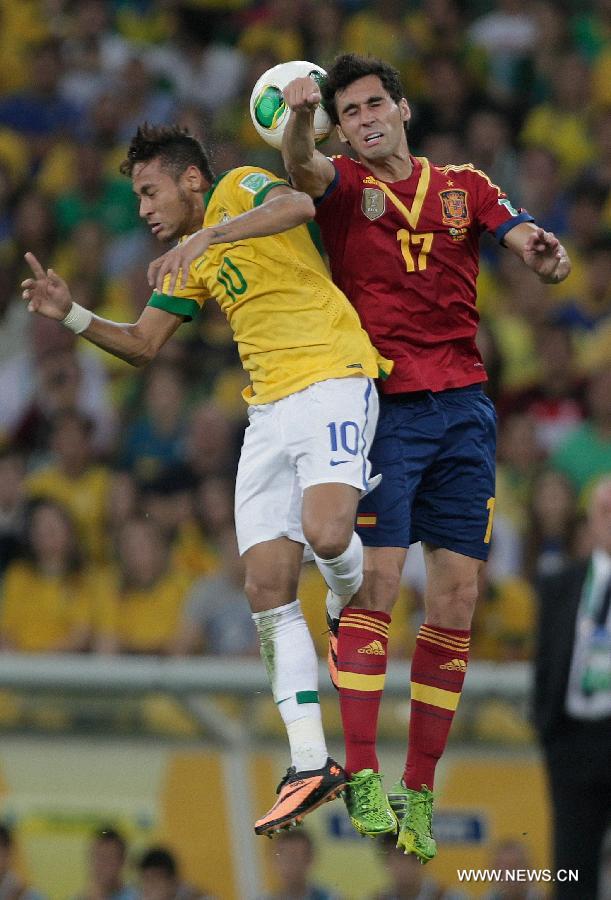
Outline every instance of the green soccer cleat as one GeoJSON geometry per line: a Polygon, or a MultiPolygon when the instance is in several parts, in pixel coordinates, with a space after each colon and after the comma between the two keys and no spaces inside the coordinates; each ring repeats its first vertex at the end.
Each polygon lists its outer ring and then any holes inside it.
{"type": "Polygon", "coordinates": [[[421,791],[407,789],[401,780],[391,788],[389,800],[399,818],[399,830],[397,842],[397,849],[403,849],[405,854],[411,853],[417,856],[422,864],[426,863],[435,857],[437,853],[437,846],[432,834],[433,793],[423,784],[421,791]]]}
{"type": "Polygon", "coordinates": [[[373,837],[383,834],[397,832],[397,819],[382,788],[382,775],[367,767],[352,776],[344,793],[344,797],[351,821],[355,829],[362,835],[373,837]]]}
{"type": "Polygon", "coordinates": [[[389,803],[396,816],[399,828],[400,828],[408,806],[409,798],[409,791],[405,786],[402,778],[390,787],[387,795],[389,803]]]}

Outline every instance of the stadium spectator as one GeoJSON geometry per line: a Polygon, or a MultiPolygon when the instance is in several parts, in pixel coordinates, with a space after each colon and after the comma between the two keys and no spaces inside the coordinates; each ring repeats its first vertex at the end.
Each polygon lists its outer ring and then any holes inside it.
{"type": "Polygon", "coordinates": [[[41,43],[30,56],[30,85],[22,90],[0,99],[0,124],[15,130],[27,139],[33,165],[38,165],[46,152],[58,141],[78,133],[80,118],[79,110],[73,103],[62,96],[60,88],[63,67],[60,42],[53,37],[41,43]]]}
{"type": "Polygon", "coordinates": [[[414,148],[415,152],[419,152],[426,137],[433,133],[462,135],[464,124],[478,105],[479,99],[469,72],[455,58],[441,55],[434,55],[426,60],[427,80],[427,88],[425,97],[421,102],[414,105],[413,117],[409,125],[410,142],[414,148]]]}
{"type": "Polygon", "coordinates": [[[248,601],[244,591],[244,566],[239,554],[234,526],[226,526],[218,536],[221,561],[219,571],[211,575],[198,579],[191,587],[186,599],[176,643],[176,652],[180,654],[204,653],[214,655],[236,656],[257,654],[259,650],[256,630],[253,624],[248,601]]]}
{"type": "Polygon", "coordinates": [[[538,144],[524,148],[520,156],[520,163],[517,175],[517,195],[521,204],[547,228],[562,235],[566,234],[568,225],[568,203],[561,177],[559,159],[548,146],[538,144]]]}
{"type": "Polygon", "coordinates": [[[309,10],[307,6],[303,24],[305,51],[305,59],[314,61],[324,68],[331,64],[333,59],[342,43],[341,38],[341,32],[344,20],[343,11],[338,3],[333,0],[310,0],[309,10]]]}
{"type": "Polygon", "coordinates": [[[218,404],[206,400],[194,407],[190,414],[185,441],[185,461],[189,469],[197,479],[207,478],[211,476],[234,477],[237,466],[240,433],[235,428],[227,416],[218,404]]]}
{"type": "Polygon", "coordinates": [[[106,653],[131,653],[168,655],[174,651],[176,635],[190,580],[170,565],[169,547],[161,529],[151,518],[135,517],[125,522],[116,536],[118,569],[106,585],[98,614],[98,634],[96,650],[106,653]]]}
{"type": "MultiPolygon", "coordinates": [[[[173,120],[177,102],[174,96],[158,89],[147,63],[146,55],[140,53],[140,55],[132,55],[120,69],[116,71],[112,86],[113,93],[120,110],[121,122],[118,133],[121,143],[127,141],[140,122],[145,121],[160,123],[168,123],[173,120]]],[[[134,212],[133,201],[129,205],[130,215],[134,212]]]]}
{"type": "Polygon", "coordinates": [[[554,574],[568,564],[575,554],[578,519],[578,514],[575,490],[569,480],[562,473],[549,469],[545,469],[536,475],[531,485],[528,509],[528,517],[524,534],[524,573],[534,584],[542,577],[554,574]]]}
{"type": "Polygon", "coordinates": [[[103,91],[107,88],[114,72],[125,64],[130,54],[130,43],[112,28],[111,10],[106,0],[76,0],[70,10],[71,14],[66,22],[67,30],[63,43],[63,54],[65,70],[61,80],[61,94],[69,99],[82,111],[89,111],[94,107],[103,91]]]}
{"type": "Polygon", "coordinates": [[[520,73],[523,63],[533,54],[537,39],[537,23],[530,5],[524,0],[496,0],[492,9],[478,17],[469,27],[467,32],[469,40],[477,47],[481,47],[486,52],[488,68],[487,79],[487,93],[494,99],[504,104],[510,104],[515,99],[520,87],[520,73]]]}
{"type": "Polygon", "coordinates": [[[611,467],[611,405],[609,401],[611,394],[611,363],[607,358],[598,369],[593,373],[587,385],[585,399],[588,415],[587,419],[566,436],[549,459],[552,466],[565,474],[579,493],[590,485],[599,477],[608,473],[611,467]]]}
{"type": "Polygon", "coordinates": [[[14,870],[14,837],[11,829],[6,825],[0,823],[0,900],[44,900],[42,895],[28,886],[14,870]]]}
{"type": "Polygon", "coordinates": [[[384,835],[378,839],[378,852],[383,872],[388,876],[387,885],[380,891],[369,897],[369,900],[466,900],[467,895],[461,891],[457,891],[443,888],[434,878],[428,876],[426,871],[415,856],[411,854],[406,855],[396,848],[394,836],[384,835]]]}
{"type": "Polygon", "coordinates": [[[523,533],[526,522],[528,505],[534,479],[542,464],[543,457],[536,440],[536,429],[534,419],[528,414],[514,413],[501,421],[499,432],[496,496],[500,508],[519,533],[523,533]]]}
{"type": "Polygon", "coordinates": [[[585,409],[583,397],[585,382],[578,368],[573,334],[568,327],[551,323],[544,323],[535,330],[535,351],[538,369],[535,382],[519,391],[505,394],[496,411],[502,416],[518,413],[530,415],[534,423],[536,443],[543,456],[548,456],[585,417],[585,409]]]}
{"type": "Polygon", "coordinates": [[[138,864],[139,876],[139,889],[138,900],[213,900],[211,895],[203,893],[199,890],[184,883],[181,878],[177,861],[175,855],[165,847],[152,847],[143,854],[138,864]]]}
{"type": "Polygon", "coordinates": [[[237,44],[238,48],[244,55],[252,57],[264,52],[271,52],[278,57],[278,61],[303,59],[303,43],[301,31],[301,9],[296,9],[291,0],[264,0],[255,19],[243,29],[237,44]]]}
{"type": "Polygon", "coordinates": [[[6,570],[2,587],[2,605],[0,615],[0,641],[4,649],[23,652],[75,652],[90,648],[96,590],[94,579],[85,567],[73,523],[67,511],[57,503],[45,499],[34,502],[28,509],[26,519],[23,558],[12,561],[6,570]]]}
{"type": "Polygon", "coordinates": [[[593,161],[594,147],[584,113],[589,110],[591,103],[590,79],[591,73],[587,65],[577,53],[570,52],[559,58],[554,72],[552,96],[548,102],[544,102],[532,108],[527,115],[519,137],[525,146],[546,148],[559,160],[561,175],[565,183],[579,174],[580,170],[593,161]]]}
{"type": "Polygon", "coordinates": [[[122,235],[136,228],[138,224],[138,219],[129,187],[125,180],[118,177],[108,177],[104,170],[104,158],[100,149],[89,143],[81,143],[75,148],[73,164],[76,178],[74,188],[57,196],[56,218],[62,238],[69,238],[78,225],[84,221],[91,220],[98,222],[110,236],[122,235]]]}
{"type": "Polygon", "coordinates": [[[532,862],[526,846],[522,841],[514,839],[506,839],[501,841],[493,848],[488,868],[496,870],[500,873],[500,887],[496,887],[485,894],[484,900],[544,900],[544,895],[541,890],[532,884],[516,881],[515,873],[519,870],[529,871],[533,869],[532,862]]]}
{"type": "Polygon", "coordinates": [[[29,474],[26,481],[27,492],[30,497],[52,499],[65,505],[72,513],[86,552],[92,561],[105,562],[105,533],[108,495],[111,481],[111,473],[107,466],[96,463],[92,443],[92,426],[89,418],[70,408],[61,410],[51,419],[49,445],[52,460],[29,474]]]}
{"type": "Polygon", "coordinates": [[[341,900],[340,896],[330,888],[315,883],[310,877],[315,858],[315,847],[309,833],[302,828],[285,831],[278,835],[273,843],[271,851],[271,861],[277,886],[273,892],[259,896],[256,900],[341,900]]]}
{"type": "Polygon", "coordinates": [[[185,6],[179,12],[180,24],[170,40],[150,49],[147,55],[147,64],[158,80],[162,79],[169,84],[178,102],[182,104],[187,103],[197,109],[201,118],[202,113],[208,117],[217,111],[231,106],[241,86],[246,63],[243,53],[219,36],[219,16],[212,12],[200,11],[199,27],[195,30],[192,26],[192,16],[185,15],[185,6]]]}
{"type": "Polygon", "coordinates": [[[218,567],[218,554],[215,540],[208,531],[207,527],[201,527],[194,510],[194,482],[187,470],[175,468],[171,470],[163,470],[151,481],[143,483],[140,487],[141,507],[145,515],[150,517],[160,527],[171,550],[171,565],[191,579],[204,575],[212,574],[218,567]]]}
{"type": "Polygon", "coordinates": [[[89,875],[88,883],[85,889],[72,900],[138,900],[138,894],[136,889],[127,885],[124,874],[127,858],[127,842],[121,833],[113,827],[105,827],[99,829],[94,835],[89,848],[89,857],[88,861],[89,875]]]}
{"type": "Polygon", "coordinates": [[[478,168],[486,172],[493,182],[502,186],[509,196],[515,197],[528,208],[528,204],[522,200],[518,187],[518,174],[521,167],[515,150],[512,144],[509,124],[505,116],[497,108],[481,106],[474,110],[467,122],[466,140],[467,140],[466,156],[478,168]]]}
{"type": "Polygon", "coordinates": [[[51,420],[61,413],[74,409],[91,420],[93,427],[92,439],[96,450],[106,449],[114,436],[115,412],[112,408],[107,392],[108,382],[104,368],[97,357],[90,353],[84,353],[75,344],[74,338],[51,322],[33,321],[30,326],[31,346],[26,343],[0,367],[0,393],[4,401],[0,405],[0,430],[16,444],[24,443],[24,449],[32,455],[32,462],[39,462],[41,453],[47,453],[51,420]]]}
{"type": "Polygon", "coordinates": [[[597,898],[604,837],[611,817],[611,697],[609,666],[611,652],[611,475],[609,471],[594,487],[588,506],[591,553],[589,559],[569,565],[554,575],[541,580],[539,587],[539,617],[535,658],[535,681],[533,703],[534,721],[544,753],[553,811],[554,869],[578,870],[578,880],[558,881],[555,886],[555,900],[597,898]]]}
{"type": "MultiPolygon", "coordinates": [[[[213,575],[218,568],[221,548],[219,543],[221,537],[234,522],[233,500],[233,482],[228,478],[212,476],[204,479],[196,484],[189,478],[188,474],[179,470],[175,474],[178,485],[185,482],[191,486],[191,501],[187,516],[181,518],[174,532],[173,545],[173,559],[176,566],[194,578],[213,575]]],[[[163,476],[171,485],[174,478],[163,476]]]]}
{"type": "Polygon", "coordinates": [[[121,441],[122,447],[120,462],[124,467],[132,471],[140,481],[149,480],[182,461],[184,457],[184,448],[186,424],[186,388],[184,375],[178,367],[161,362],[147,370],[142,393],[136,414],[127,425],[121,441]]]}

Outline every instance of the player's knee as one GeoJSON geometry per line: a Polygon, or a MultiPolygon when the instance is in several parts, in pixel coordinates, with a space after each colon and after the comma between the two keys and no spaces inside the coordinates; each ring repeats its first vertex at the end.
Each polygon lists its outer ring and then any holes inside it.
{"type": "Polygon", "coordinates": [[[255,573],[247,571],[244,586],[244,590],[249,602],[252,612],[262,612],[293,601],[297,595],[297,583],[290,583],[284,578],[274,577],[274,573],[255,573]]]}
{"type": "Polygon", "coordinates": [[[314,553],[322,559],[334,559],[341,555],[348,548],[352,535],[352,527],[338,522],[317,523],[317,524],[304,529],[304,535],[314,553]]]}

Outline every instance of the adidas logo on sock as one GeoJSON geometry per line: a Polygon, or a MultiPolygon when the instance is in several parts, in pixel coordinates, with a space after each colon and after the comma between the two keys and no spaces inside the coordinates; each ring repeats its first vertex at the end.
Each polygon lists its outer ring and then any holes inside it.
{"type": "Polygon", "coordinates": [[[466,661],[459,659],[454,659],[449,662],[441,665],[440,664],[439,668],[445,670],[457,670],[465,672],[467,667],[466,661]]]}
{"type": "Polygon", "coordinates": [[[357,652],[359,653],[371,655],[386,655],[385,651],[383,646],[379,640],[374,640],[366,646],[359,648],[357,652]]]}

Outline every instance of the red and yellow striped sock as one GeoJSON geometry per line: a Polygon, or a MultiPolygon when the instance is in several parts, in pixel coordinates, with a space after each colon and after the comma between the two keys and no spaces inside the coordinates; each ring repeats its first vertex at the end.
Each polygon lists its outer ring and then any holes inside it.
{"type": "Polygon", "coordinates": [[[411,667],[411,702],[408,751],[404,775],[406,787],[420,791],[423,784],[433,790],[435,767],[445,748],[456,708],[460,697],[468,663],[470,630],[457,630],[422,624],[418,634],[411,667]]]}
{"type": "Polygon", "coordinates": [[[364,768],[370,768],[377,772],[376,738],[378,715],[386,675],[388,632],[390,616],[383,612],[348,607],[343,610],[340,618],[338,640],[338,680],[341,714],[345,741],[346,757],[345,767],[348,774],[354,774],[364,768]]]}

